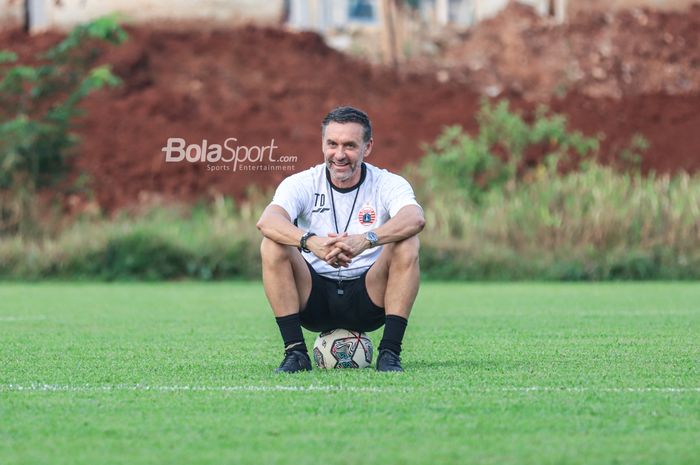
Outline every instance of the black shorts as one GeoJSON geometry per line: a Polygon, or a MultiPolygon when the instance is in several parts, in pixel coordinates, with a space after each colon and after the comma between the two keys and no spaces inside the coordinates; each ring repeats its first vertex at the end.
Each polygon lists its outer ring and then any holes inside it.
{"type": "Polygon", "coordinates": [[[312,287],[310,296],[306,306],[300,313],[301,325],[308,330],[316,332],[322,332],[340,328],[350,330],[362,332],[374,331],[385,324],[385,308],[379,307],[372,302],[368,294],[365,281],[368,270],[363,273],[358,279],[344,280],[341,285],[343,294],[338,294],[338,284],[336,280],[324,277],[318,274],[308,262],[306,262],[312,277],[312,287]]]}

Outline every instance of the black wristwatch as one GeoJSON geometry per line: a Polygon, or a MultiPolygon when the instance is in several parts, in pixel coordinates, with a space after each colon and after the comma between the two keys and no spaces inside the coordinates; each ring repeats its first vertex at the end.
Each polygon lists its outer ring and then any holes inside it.
{"type": "Polygon", "coordinates": [[[308,253],[312,252],[307,248],[307,240],[311,237],[316,235],[315,233],[308,231],[301,237],[300,242],[300,249],[304,252],[308,253]]]}

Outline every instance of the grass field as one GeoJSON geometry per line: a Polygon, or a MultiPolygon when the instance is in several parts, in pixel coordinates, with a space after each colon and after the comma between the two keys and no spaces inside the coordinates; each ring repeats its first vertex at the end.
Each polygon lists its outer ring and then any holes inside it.
{"type": "MultiPolygon", "coordinates": [[[[0,284],[0,463],[4,465],[40,463],[61,464],[161,463],[340,464],[697,464],[700,456],[700,284],[423,284],[404,342],[404,374],[386,374],[368,370],[276,375],[272,372],[281,359],[281,341],[259,283],[79,284],[0,284]]],[[[370,335],[377,346],[382,331],[370,335]]],[[[307,333],[309,346],[315,336],[307,333]]]]}

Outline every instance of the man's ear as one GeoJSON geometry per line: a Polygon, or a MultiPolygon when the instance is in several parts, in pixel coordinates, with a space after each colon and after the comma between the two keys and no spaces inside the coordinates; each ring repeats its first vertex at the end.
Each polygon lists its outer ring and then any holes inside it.
{"type": "Polygon", "coordinates": [[[366,146],[366,151],[364,156],[365,158],[369,156],[372,150],[373,146],[373,138],[369,138],[371,139],[365,144],[366,146]]]}

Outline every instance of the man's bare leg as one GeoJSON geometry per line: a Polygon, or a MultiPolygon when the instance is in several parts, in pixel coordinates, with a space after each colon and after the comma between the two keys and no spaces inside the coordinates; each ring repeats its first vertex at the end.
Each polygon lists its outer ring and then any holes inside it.
{"type": "Polygon", "coordinates": [[[305,261],[296,248],[279,244],[265,237],[261,244],[262,270],[265,293],[276,317],[281,317],[296,313],[305,307],[311,292],[311,276],[305,261]]]}
{"type": "Polygon", "coordinates": [[[285,346],[285,357],[276,372],[294,372],[310,370],[311,366],[301,327],[299,312],[306,306],[311,292],[311,276],[305,261],[296,248],[279,244],[265,237],[261,244],[261,251],[264,289],[273,311],[285,346]]]}
{"type": "Polygon", "coordinates": [[[408,319],[418,292],[420,279],[419,254],[420,243],[417,235],[402,241],[385,245],[378,259],[368,272],[366,279],[368,293],[372,301],[377,305],[384,308],[386,315],[397,315],[408,319]]]}
{"type": "Polygon", "coordinates": [[[420,273],[418,253],[420,245],[418,237],[414,236],[403,241],[385,245],[380,257],[370,269],[366,277],[366,285],[370,299],[377,305],[385,308],[386,320],[383,337],[379,347],[379,355],[377,361],[377,369],[381,371],[403,371],[400,362],[401,343],[407,325],[407,321],[419,289],[420,273]]]}

